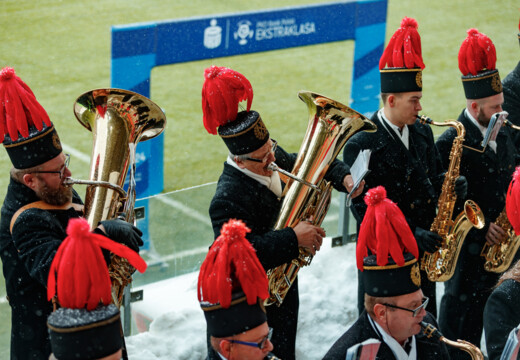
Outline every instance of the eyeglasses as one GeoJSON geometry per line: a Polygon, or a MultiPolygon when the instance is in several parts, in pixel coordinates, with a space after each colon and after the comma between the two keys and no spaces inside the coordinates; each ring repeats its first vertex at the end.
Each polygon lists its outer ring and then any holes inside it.
{"type": "Polygon", "coordinates": [[[272,143],[272,146],[269,152],[261,159],[254,158],[248,157],[244,158],[247,160],[260,163],[266,163],[271,153],[275,153],[275,152],[277,148],[277,141],[273,139],[271,139],[272,143]]]}
{"type": "Polygon", "coordinates": [[[416,317],[419,312],[428,305],[429,299],[428,297],[423,297],[422,299],[422,303],[420,306],[413,310],[405,308],[390,304],[386,303],[383,304],[383,305],[388,307],[402,310],[406,311],[411,312],[413,317],[416,317]]]}
{"type": "Polygon", "coordinates": [[[62,180],[66,169],[68,168],[70,161],[70,155],[68,154],[64,154],[65,156],[65,161],[63,166],[57,171],[34,171],[31,173],[44,173],[55,174],[59,174],[60,178],[62,180]]]}
{"type": "Polygon", "coordinates": [[[234,343],[260,348],[258,349],[263,350],[268,340],[271,340],[273,329],[269,327],[269,331],[267,336],[263,338],[260,342],[256,343],[254,342],[250,342],[235,340],[227,340],[231,343],[234,343]]]}

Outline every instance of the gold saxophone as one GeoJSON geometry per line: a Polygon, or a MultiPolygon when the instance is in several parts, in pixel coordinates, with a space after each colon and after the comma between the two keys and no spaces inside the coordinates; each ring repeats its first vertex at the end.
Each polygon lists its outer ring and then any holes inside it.
{"type": "Polygon", "coordinates": [[[484,357],[481,351],[478,347],[467,341],[458,339],[457,341],[453,341],[448,339],[443,336],[441,332],[432,325],[423,321],[419,324],[427,338],[434,338],[450,346],[457,348],[466,352],[470,354],[472,360],[484,360],[484,357]]]}
{"type": "MultiPolygon", "coordinates": [[[[274,229],[277,230],[294,226],[304,220],[309,221],[314,225],[320,226],[330,205],[331,184],[323,179],[328,169],[348,139],[355,133],[359,131],[375,131],[377,128],[375,124],[361,114],[343,104],[319,94],[301,90],[298,95],[300,99],[306,103],[309,113],[309,122],[305,137],[301,146],[291,174],[274,165],[272,169],[283,173],[291,178],[287,184],[282,195],[285,195],[277,221],[274,229]]],[[[269,282],[270,297],[265,300],[265,305],[281,305],[290,287],[294,282],[300,267],[310,265],[313,255],[305,249],[300,247],[298,257],[290,262],[267,271],[269,282]]]]}
{"type": "MultiPolygon", "coordinates": [[[[130,166],[135,167],[135,147],[139,141],[144,141],[159,135],[164,129],[166,121],[164,113],[154,102],[139,94],[126,90],[109,88],[92,90],[79,96],[74,105],[74,112],[79,122],[93,134],[93,144],[89,180],[66,179],[66,184],[81,184],[88,185],[86,192],[84,210],[87,221],[92,229],[97,227],[100,221],[118,217],[130,223],[134,223],[135,187],[131,179],[127,192],[122,189],[130,166]]],[[[113,255],[108,269],[112,280],[113,301],[116,306],[121,307],[124,287],[132,281],[131,275],[135,270],[126,259],[113,255]]]]}
{"type": "MultiPolygon", "coordinates": [[[[510,266],[516,253],[520,246],[520,234],[518,237],[512,227],[512,226],[508,219],[505,206],[503,210],[496,219],[495,224],[501,227],[506,233],[506,238],[502,243],[490,245],[485,244],[481,252],[481,254],[485,259],[484,267],[486,271],[498,273],[502,273],[507,270],[510,266]]],[[[516,130],[520,130],[520,128],[509,121],[505,119],[504,126],[508,126],[516,130]]]]}
{"type": "Polygon", "coordinates": [[[421,122],[437,126],[447,126],[454,127],[457,132],[449,155],[450,163],[442,185],[442,190],[438,202],[438,212],[431,226],[430,231],[434,232],[442,237],[442,243],[440,248],[433,253],[425,252],[421,262],[421,267],[427,274],[429,281],[447,281],[453,276],[460,251],[464,240],[467,234],[472,227],[480,229],[484,226],[485,222],[483,214],[477,204],[471,200],[467,200],[464,205],[464,210],[459,214],[455,220],[451,220],[457,196],[454,190],[455,181],[459,176],[460,164],[465,133],[465,129],[462,123],[455,121],[447,121],[443,123],[436,122],[425,116],[417,116],[421,122]]]}

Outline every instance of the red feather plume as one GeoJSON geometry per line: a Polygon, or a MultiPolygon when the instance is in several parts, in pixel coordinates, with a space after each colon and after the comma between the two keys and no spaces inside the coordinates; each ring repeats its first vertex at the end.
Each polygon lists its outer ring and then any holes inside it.
{"type": "Polygon", "coordinates": [[[520,166],[516,168],[516,169],[513,175],[512,180],[509,185],[506,197],[506,210],[507,216],[516,234],[520,234],[520,166]]]}
{"type": "Polygon", "coordinates": [[[387,198],[386,191],[383,186],[379,186],[367,191],[364,200],[367,205],[367,209],[359,231],[358,241],[356,251],[357,267],[363,272],[363,260],[368,254],[368,250],[377,256],[377,265],[382,266],[387,264],[390,256],[400,267],[404,265],[404,252],[411,252],[417,259],[419,256],[418,247],[415,239],[409,227],[403,214],[396,204],[387,198]]]}
{"type": "Polygon", "coordinates": [[[115,242],[104,236],[90,232],[88,221],[82,218],[76,218],[69,221],[67,228],[67,236],[58,249],[52,262],[48,278],[47,295],[50,301],[56,294],[61,307],[80,309],[85,307],[89,310],[93,310],[101,303],[108,305],[111,301],[111,282],[107,266],[100,248],[104,248],[119,256],[128,260],[141,273],[145,271],[147,266],[145,261],[135,252],[126,246],[115,242]]]}
{"type": "Polygon", "coordinates": [[[481,33],[476,29],[473,28],[466,31],[468,35],[461,45],[458,56],[459,69],[464,77],[465,76],[470,74],[475,76],[480,72],[490,70],[494,70],[496,66],[496,49],[491,39],[486,35],[481,33]]]}
{"type": "Polygon", "coordinates": [[[198,296],[199,302],[220,303],[223,308],[230,307],[233,290],[241,288],[245,294],[249,305],[255,304],[258,298],[264,300],[269,296],[267,276],[263,267],[256,256],[256,251],[246,237],[251,230],[240,220],[232,219],[223,225],[220,236],[215,241],[211,247],[201,267],[198,279],[198,296]]]}
{"type": "Polygon", "coordinates": [[[29,126],[34,126],[38,131],[42,130],[44,122],[47,126],[51,126],[51,122],[47,113],[44,108],[40,105],[31,89],[16,74],[13,68],[9,67],[4,67],[0,72],[0,141],[3,141],[6,134],[9,134],[12,141],[16,141],[20,135],[24,137],[29,137],[29,126]]]}
{"type": "Polygon", "coordinates": [[[417,30],[418,28],[418,24],[416,20],[412,18],[404,17],[398,30],[394,33],[380,59],[379,68],[383,69],[386,65],[391,68],[393,67],[398,68],[402,67],[409,68],[419,67],[424,70],[425,65],[422,59],[421,39],[417,30]]]}
{"type": "Polygon", "coordinates": [[[203,120],[204,126],[209,133],[213,134],[217,134],[217,128],[222,125],[235,120],[238,112],[238,106],[241,101],[247,100],[247,112],[251,107],[253,96],[253,89],[248,79],[241,74],[231,69],[224,67],[211,66],[205,70],[204,75],[205,79],[202,90],[202,100],[203,120]]]}

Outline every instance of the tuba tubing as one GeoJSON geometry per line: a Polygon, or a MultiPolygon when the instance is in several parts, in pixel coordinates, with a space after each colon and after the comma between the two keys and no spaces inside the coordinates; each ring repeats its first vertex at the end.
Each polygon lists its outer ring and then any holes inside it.
{"type": "Polygon", "coordinates": [[[481,351],[478,347],[467,341],[458,339],[457,341],[450,340],[444,337],[442,333],[431,324],[421,321],[420,325],[424,334],[425,334],[427,338],[434,338],[450,346],[457,348],[466,352],[471,356],[472,360],[484,360],[484,357],[481,351]]]}
{"type": "MultiPolygon", "coordinates": [[[[352,109],[336,101],[319,94],[307,91],[301,91],[297,94],[301,100],[307,104],[309,119],[307,130],[289,179],[283,193],[284,198],[278,218],[273,229],[278,230],[288,227],[293,227],[301,221],[310,221],[313,225],[320,226],[329,207],[331,190],[331,184],[324,180],[325,173],[336,158],[348,139],[358,131],[374,131],[378,128],[366,117],[352,109]]],[[[265,306],[275,304],[280,306],[294,281],[300,268],[311,264],[313,255],[304,248],[300,247],[298,257],[290,262],[268,270],[269,287],[270,297],[264,301],[265,306]]]]}
{"type": "MultiPolygon", "coordinates": [[[[135,157],[133,153],[138,142],[154,138],[163,132],[166,122],[166,118],[162,110],[151,100],[137,93],[123,89],[108,88],[92,90],[80,95],[74,104],[73,110],[78,121],[93,134],[93,143],[89,176],[89,180],[68,179],[67,184],[87,184],[84,206],[86,219],[92,229],[98,226],[99,221],[123,217],[126,222],[134,223],[133,206],[135,202],[135,194],[132,178],[127,193],[123,189],[129,166],[135,167],[135,157]]],[[[124,259],[114,255],[108,269],[112,280],[113,301],[116,306],[121,306],[124,287],[132,281],[131,275],[136,270],[124,259]]]]}

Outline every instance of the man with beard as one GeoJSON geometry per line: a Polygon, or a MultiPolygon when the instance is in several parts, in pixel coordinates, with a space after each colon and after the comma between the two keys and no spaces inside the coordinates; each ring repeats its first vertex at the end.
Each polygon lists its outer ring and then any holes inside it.
{"type": "MultiPolygon", "coordinates": [[[[47,300],[46,286],[52,260],[60,244],[67,237],[66,230],[69,219],[82,216],[82,201],[74,190],[64,184],[64,179],[71,175],[68,165],[70,157],[63,153],[59,137],[46,112],[36,99],[30,88],[15,74],[14,69],[7,67],[0,71],[0,137],[13,165],[10,175],[10,181],[1,211],[0,230],[0,254],[5,279],[7,298],[12,310],[11,339],[11,359],[48,359],[51,351],[46,321],[48,316],[53,310],[53,304],[47,300]]],[[[94,232],[105,234],[113,240],[126,245],[136,252],[142,244],[141,232],[130,224],[120,220],[103,221],[94,232]]]]}
{"type": "MultiPolygon", "coordinates": [[[[483,312],[486,301],[498,279],[498,274],[485,271],[484,266],[485,258],[480,255],[484,244],[492,245],[501,242],[506,236],[505,231],[496,224],[496,219],[504,208],[507,189],[518,160],[518,156],[509,128],[502,127],[483,149],[481,144],[493,114],[501,112],[504,99],[499,73],[495,67],[496,61],[496,53],[492,40],[475,29],[470,29],[460,48],[458,58],[466,100],[466,107],[457,120],[464,125],[466,132],[461,158],[460,173],[468,179],[467,198],[476,202],[482,211],[485,218],[485,226],[481,229],[471,228],[462,245],[453,277],[445,283],[445,291],[441,301],[439,320],[440,329],[447,338],[466,340],[478,346],[481,341],[483,325],[483,312]]],[[[440,152],[444,167],[447,169],[453,141],[456,135],[455,129],[451,128],[442,134],[436,144],[440,152]]],[[[469,359],[468,354],[450,347],[453,359],[469,359]]],[[[460,214],[463,210],[464,199],[457,199],[454,214],[460,214]]]]}

